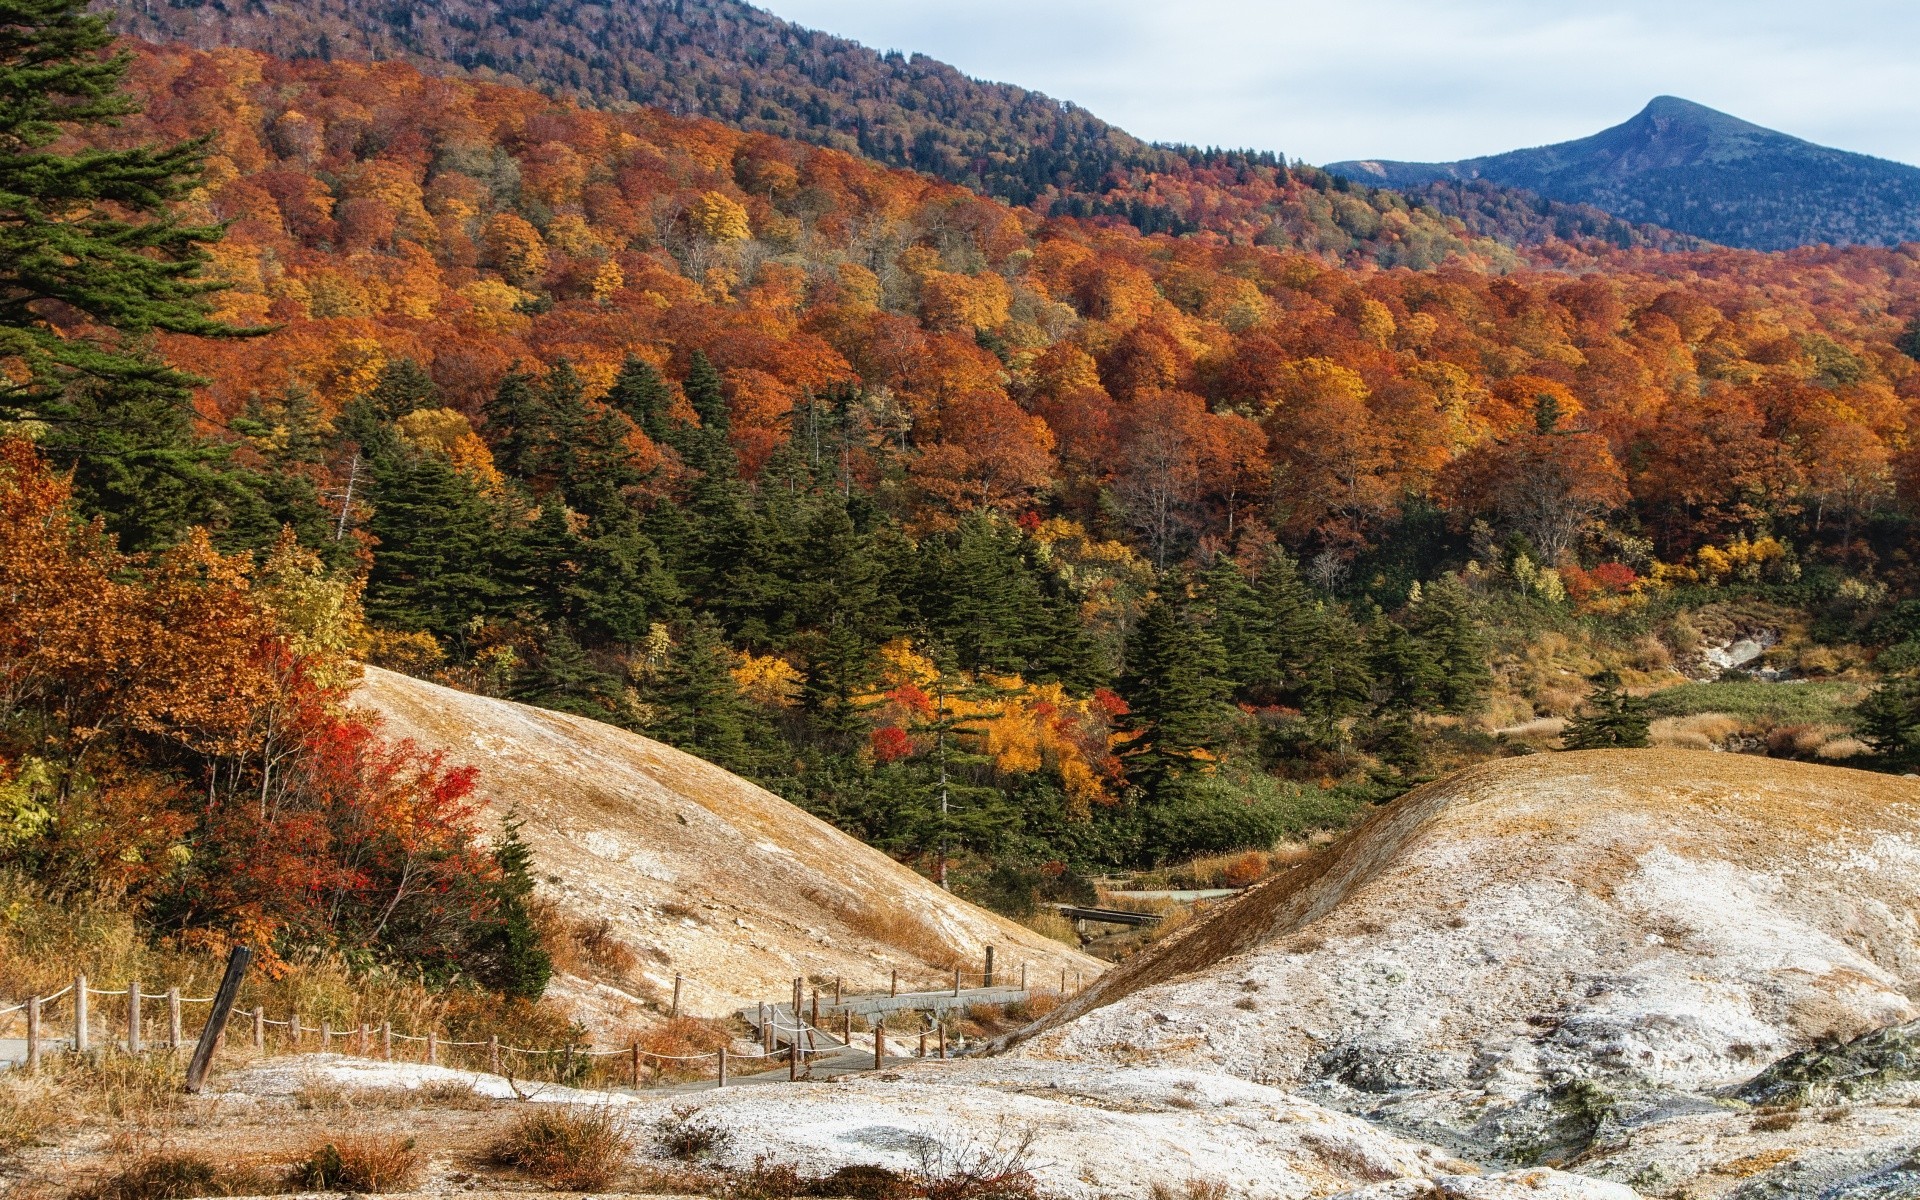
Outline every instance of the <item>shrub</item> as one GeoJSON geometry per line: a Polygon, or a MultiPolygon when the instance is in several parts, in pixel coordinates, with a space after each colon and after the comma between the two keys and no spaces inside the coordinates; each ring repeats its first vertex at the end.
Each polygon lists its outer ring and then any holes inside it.
{"type": "Polygon", "coordinates": [[[555,1188],[582,1191],[604,1191],[618,1175],[633,1147],[632,1139],[620,1117],[609,1106],[577,1107],[539,1107],[523,1114],[505,1138],[495,1146],[492,1157],[495,1161],[518,1169],[555,1188]]]}
{"type": "Polygon", "coordinates": [[[665,1157],[691,1162],[714,1157],[724,1152],[731,1140],[730,1132],[708,1121],[696,1119],[700,1111],[694,1106],[676,1106],[669,1117],[662,1119],[656,1126],[656,1149],[665,1157]]]}
{"type": "Polygon", "coordinates": [[[840,1168],[829,1175],[815,1182],[811,1190],[817,1196],[845,1197],[849,1200],[907,1200],[914,1192],[913,1182],[899,1173],[875,1165],[857,1164],[840,1168]]]}
{"type": "Polygon", "coordinates": [[[164,1152],[145,1155],[134,1160],[117,1174],[75,1194],[77,1200],[188,1200],[196,1197],[256,1194],[278,1190],[277,1184],[255,1168],[224,1168],[202,1155],[190,1152],[164,1152]]]}
{"type": "Polygon", "coordinates": [[[291,1174],[293,1183],[303,1188],[361,1193],[378,1193],[405,1189],[414,1182],[422,1165],[413,1138],[370,1134],[341,1137],[325,1142],[295,1165],[291,1174]]]}

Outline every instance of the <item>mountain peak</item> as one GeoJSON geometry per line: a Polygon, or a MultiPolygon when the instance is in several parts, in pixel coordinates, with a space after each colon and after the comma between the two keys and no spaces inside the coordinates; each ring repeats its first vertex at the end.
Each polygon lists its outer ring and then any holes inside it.
{"type": "Polygon", "coordinates": [[[1579,140],[1448,163],[1354,162],[1331,164],[1327,170],[1377,186],[1412,187],[1436,181],[1484,181],[1565,203],[1591,205],[1624,220],[1652,224],[1724,244],[1756,249],[1781,249],[1797,245],[1866,243],[1887,245],[1920,239],[1920,168],[1820,146],[1680,97],[1660,94],[1629,120],[1579,140]]]}

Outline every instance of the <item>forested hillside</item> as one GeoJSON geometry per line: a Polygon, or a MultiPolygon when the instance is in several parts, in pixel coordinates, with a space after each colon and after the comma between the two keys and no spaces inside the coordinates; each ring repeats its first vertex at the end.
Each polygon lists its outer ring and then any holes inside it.
{"type": "Polygon", "coordinates": [[[1455,256],[1507,266],[1519,261],[1508,248],[1554,238],[1637,246],[1666,244],[1660,234],[1555,203],[1543,219],[1512,219],[1523,198],[1434,205],[1354,184],[1270,153],[1237,153],[1148,145],[1075,106],[1012,85],[980,82],[926,56],[884,53],[789,23],[737,0],[646,0],[611,6],[564,1],[508,7],[474,0],[404,10],[360,0],[308,0],[266,9],[218,1],[194,6],[117,3],[119,29],[154,41],[254,48],[285,58],[404,60],[427,72],[520,84],[608,109],[641,104],[846,151],[928,174],[1043,213],[1124,221],[1148,233],[1209,231],[1338,257],[1425,268],[1455,256]]]}
{"type": "Polygon", "coordinates": [[[1893,251],[1622,257],[1585,274],[1351,271],[1306,254],[1050,219],[832,151],[651,111],[593,113],[522,90],[428,78],[406,67],[148,49],[134,67],[146,110],[111,135],[120,144],[214,131],[205,184],[182,215],[232,223],[213,253],[219,317],[275,330],[237,343],[163,334],[156,349],[205,378],[196,433],[153,385],[81,388],[40,445],[130,551],[168,546],[199,522],[228,550],[271,545],[281,525],[364,587],[375,661],[629,725],[747,773],[931,871],[952,860],[1016,873],[1052,864],[1126,863],[1252,845],[1313,826],[1493,744],[1434,713],[1473,713],[1490,686],[1486,622],[1656,613],[1675,589],[1747,584],[1880,598],[1860,577],[1906,586],[1915,295],[1914,258],[1893,251]]]}
{"type": "Polygon", "coordinates": [[[1335,164],[1329,170],[1363,183],[1408,188],[1413,195],[1427,195],[1427,185],[1468,183],[1521,189],[1570,204],[1595,206],[1627,221],[1646,222],[1726,245],[1769,251],[1807,245],[1890,245],[1920,240],[1920,168],[1813,144],[1674,97],[1658,97],[1633,119],[1585,139],[1451,163],[1351,162],[1335,164]]]}

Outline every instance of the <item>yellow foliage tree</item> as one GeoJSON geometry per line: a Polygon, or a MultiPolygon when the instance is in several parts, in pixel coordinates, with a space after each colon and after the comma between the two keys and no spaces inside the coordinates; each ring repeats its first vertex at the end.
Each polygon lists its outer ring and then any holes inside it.
{"type": "Polygon", "coordinates": [[[693,228],[710,240],[717,243],[744,241],[752,235],[748,211],[742,205],[720,192],[709,191],[696,198],[688,208],[688,218],[693,228]]]}

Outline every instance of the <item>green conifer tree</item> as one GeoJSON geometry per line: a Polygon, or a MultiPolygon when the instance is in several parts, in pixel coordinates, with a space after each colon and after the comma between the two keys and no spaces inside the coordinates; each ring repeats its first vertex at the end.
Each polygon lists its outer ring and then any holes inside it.
{"type": "Polygon", "coordinates": [[[1182,777],[1206,764],[1224,739],[1232,713],[1224,652],[1217,638],[1197,623],[1176,594],[1179,584],[1169,582],[1143,612],[1127,644],[1127,669],[1119,684],[1130,711],[1121,721],[1127,735],[1119,751],[1130,782],[1140,787],[1151,802],[1163,804],[1176,799],[1182,777]]]}
{"type": "Polygon", "coordinates": [[[209,295],[225,286],[206,277],[207,245],[220,240],[221,226],[186,224],[176,208],[197,185],[209,141],[203,138],[168,147],[52,150],[61,138],[112,125],[138,107],[123,88],[133,55],[107,52],[113,40],[103,16],[88,13],[85,0],[0,0],[0,359],[16,359],[27,368],[25,375],[0,375],[0,419],[62,419],[66,389],[80,379],[184,389],[196,382],[123,339],[79,336],[51,324],[49,310],[79,314],[104,329],[138,336],[157,331],[217,337],[244,333],[212,318],[209,295]]]}
{"type": "Polygon", "coordinates": [[[1435,699],[1442,712],[1468,716],[1483,709],[1492,685],[1490,640],[1483,624],[1474,613],[1473,600],[1456,574],[1443,574],[1426,586],[1412,614],[1412,630],[1438,661],[1440,676],[1435,699]]]}
{"type": "Polygon", "coordinates": [[[500,522],[478,488],[439,454],[402,452],[375,462],[368,494],[373,511],[368,528],[377,541],[365,602],[369,616],[390,628],[430,631],[445,641],[459,642],[473,618],[505,611],[517,594],[500,522]]]}
{"type": "MultiPolygon", "coordinates": [[[[1227,674],[1240,694],[1247,698],[1264,685],[1269,692],[1280,675],[1280,666],[1275,654],[1276,607],[1273,596],[1261,596],[1232,558],[1222,555],[1200,577],[1200,603],[1206,615],[1208,628],[1221,643],[1225,656],[1227,674]]],[[[1275,583],[1276,589],[1284,594],[1288,583],[1283,579],[1275,583]]]]}
{"type": "Polygon", "coordinates": [[[544,948],[530,906],[534,885],[532,876],[533,854],[519,833],[525,822],[512,811],[503,819],[501,833],[491,852],[500,875],[488,887],[495,905],[489,919],[471,938],[462,962],[482,985],[498,993],[529,1000],[540,998],[552,976],[552,960],[544,948]]]}
{"type": "Polygon", "coordinates": [[[1562,738],[1563,748],[1569,750],[1620,748],[1643,748],[1649,744],[1649,718],[1645,701],[1627,694],[1618,673],[1609,669],[1600,671],[1589,678],[1593,686],[1580,711],[1567,725],[1562,738]]]}
{"type": "Polygon", "coordinates": [[[712,616],[703,614],[689,624],[680,645],[673,650],[659,684],[648,692],[648,698],[667,713],[648,730],[653,736],[685,751],[742,774],[754,768],[747,732],[753,715],[732,673],[732,657],[720,626],[712,616]]]}
{"type": "Polygon", "coordinates": [[[660,444],[666,444],[669,432],[669,414],[672,404],[670,389],[656,368],[644,359],[629,354],[624,361],[606,398],[608,404],[627,415],[647,437],[660,444]]]}

